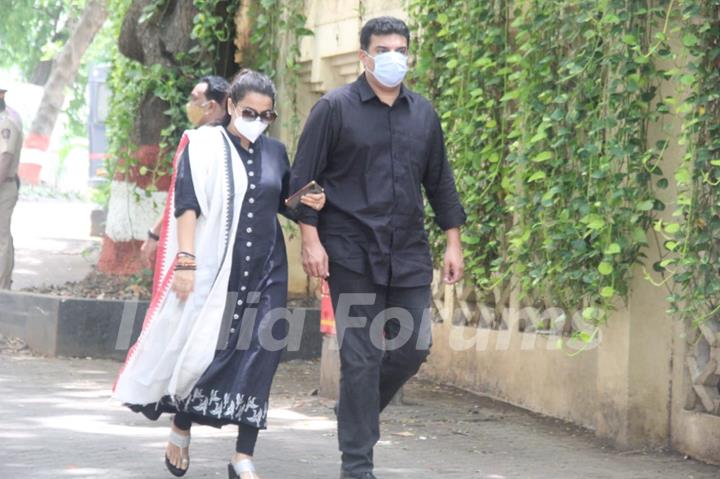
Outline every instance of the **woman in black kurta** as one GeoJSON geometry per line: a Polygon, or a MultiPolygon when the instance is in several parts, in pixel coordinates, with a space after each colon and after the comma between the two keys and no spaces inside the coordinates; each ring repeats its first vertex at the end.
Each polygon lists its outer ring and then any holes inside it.
{"type": "MultiPolygon", "coordinates": [[[[247,72],[239,76],[232,84],[228,108],[232,116],[230,124],[225,128],[232,145],[242,162],[247,175],[247,188],[234,241],[232,266],[228,287],[228,301],[225,310],[228,327],[223,329],[213,361],[195,385],[190,395],[181,401],[166,395],[159,403],[130,407],[155,421],[163,413],[174,413],[173,430],[188,438],[191,424],[196,423],[218,427],[234,423],[239,426],[236,454],[229,469],[231,477],[253,478],[253,470],[246,459],[252,457],[259,430],[266,428],[270,388],[283,351],[264,349],[260,340],[263,328],[272,326],[272,338],[281,339],[287,337],[287,323],[283,321],[264,321],[272,310],[286,307],[287,298],[288,268],[283,234],[277,216],[278,212],[294,220],[284,201],[289,195],[288,189],[290,170],[287,152],[283,144],[268,137],[248,138],[241,133],[245,128],[248,136],[259,134],[242,123],[261,113],[260,118],[267,126],[274,118],[274,88],[268,78],[255,72],[247,72]],[[245,466],[237,467],[244,460],[245,466]]],[[[197,217],[201,214],[191,174],[188,145],[180,157],[175,186],[175,217],[180,218],[189,212],[197,217]]],[[[187,441],[170,441],[186,450],[174,459],[168,458],[168,467],[174,475],[183,475],[187,469],[187,441]]],[[[320,210],[324,203],[324,195],[308,195],[301,200],[305,204],[320,210]]],[[[182,284],[172,288],[179,293],[184,292],[182,284]]]]}

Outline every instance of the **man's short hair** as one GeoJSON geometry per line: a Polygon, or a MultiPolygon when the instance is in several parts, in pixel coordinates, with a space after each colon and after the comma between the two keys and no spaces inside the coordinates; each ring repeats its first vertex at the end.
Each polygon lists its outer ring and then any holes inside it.
{"type": "Polygon", "coordinates": [[[208,75],[200,79],[198,83],[206,83],[208,86],[205,95],[208,100],[214,100],[220,105],[224,107],[226,99],[229,93],[230,85],[228,81],[222,77],[215,75],[208,75]]]}
{"type": "Polygon", "coordinates": [[[362,28],[360,36],[360,42],[362,50],[368,51],[372,35],[380,36],[395,34],[401,35],[405,37],[409,46],[410,42],[410,32],[406,23],[398,18],[387,16],[370,19],[362,28]]]}

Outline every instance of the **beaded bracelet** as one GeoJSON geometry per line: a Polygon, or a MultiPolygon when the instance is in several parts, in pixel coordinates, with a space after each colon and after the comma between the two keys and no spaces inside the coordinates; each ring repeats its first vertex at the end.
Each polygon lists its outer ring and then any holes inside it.
{"type": "Polygon", "coordinates": [[[196,269],[197,269],[195,265],[176,265],[175,267],[175,271],[196,271],[196,269]]]}
{"type": "Polygon", "coordinates": [[[180,251],[177,255],[175,267],[175,271],[196,271],[197,267],[195,259],[195,256],[190,253],[180,251]]]}

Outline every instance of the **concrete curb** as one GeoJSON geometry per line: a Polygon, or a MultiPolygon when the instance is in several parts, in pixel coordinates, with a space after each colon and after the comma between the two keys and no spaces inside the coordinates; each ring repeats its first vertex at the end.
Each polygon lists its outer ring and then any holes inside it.
{"type": "MultiPolygon", "coordinates": [[[[128,349],[139,336],[149,303],[145,301],[102,300],[60,297],[56,296],[21,292],[0,291],[0,334],[21,338],[33,351],[50,356],[83,357],[124,360],[128,349]]],[[[320,332],[320,314],[318,309],[296,308],[305,310],[302,339],[299,351],[285,352],[284,360],[320,358],[322,347],[322,336],[320,332]]]]}

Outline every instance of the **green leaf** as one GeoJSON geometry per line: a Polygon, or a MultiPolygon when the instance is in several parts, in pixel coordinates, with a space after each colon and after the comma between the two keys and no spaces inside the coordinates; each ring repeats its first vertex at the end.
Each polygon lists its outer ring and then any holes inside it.
{"type": "Polygon", "coordinates": [[[611,263],[603,262],[598,266],[598,270],[602,275],[607,276],[613,273],[614,269],[611,263]]]}
{"type": "Polygon", "coordinates": [[[546,178],[546,174],[542,171],[537,171],[527,179],[527,182],[530,183],[538,181],[546,178]]]}
{"type": "Polygon", "coordinates": [[[654,208],[655,202],[652,200],[648,200],[638,204],[637,209],[640,211],[646,211],[644,212],[650,211],[654,208]]]}
{"type": "Polygon", "coordinates": [[[513,90],[506,93],[505,94],[500,100],[501,102],[505,102],[513,100],[515,100],[519,97],[520,93],[520,90],[513,90]]]}
{"type": "Polygon", "coordinates": [[[606,255],[616,255],[621,253],[621,249],[620,245],[616,243],[611,243],[606,249],[604,253],[606,255]]]}
{"type": "Polygon", "coordinates": [[[681,76],[680,81],[683,85],[688,86],[692,86],[695,80],[695,79],[694,75],[690,74],[686,74],[681,76]]]}
{"type": "Polygon", "coordinates": [[[587,344],[591,343],[593,336],[593,335],[588,332],[584,331],[579,331],[581,332],[576,333],[576,337],[581,341],[586,344],[587,344]]]}
{"type": "Polygon", "coordinates": [[[593,307],[588,307],[583,309],[582,315],[585,320],[590,321],[591,321],[596,318],[597,314],[597,309],[593,307]]]}
{"type": "Polygon", "coordinates": [[[529,144],[533,144],[546,139],[547,137],[545,130],[542,130],[538,132],[530,139],[529,144]]]}
{"type": "Polygon", "coordinates": [[[581,222],[585,223],[590,229],[594,230],[598,230],[603,228],[606,224],[605,220],[600,216],[596,214],[590,214],[581,219],[581,222]]]}
{"type": "Polygon", "coordinates": [[[688,169],[684,167],[682,167],[677,170],[675,174],[675,178],[676,182],[680,185],[684,185],[689,183],[691,179],[690,173],[688,169]]]}
{"type": "Polygon", "coordinates": [[[686,33],[683,37],[682,42],[683,40],[683,45],[687,47],[693,47],[697,45],[699,41],[697,37],[694,34],[690,33],[686,33]]]}
{"type": "Polygon", "coordinates": [[[625,34],[623,37],[623,42],[631,46],[637,45],[637,39],[634,35],[630,34],[625,34]]]}
{"type": "Polygon", "coordinates": [[[665,228],[666,233],[673,235],[674,234],[678,233],[680,230],[680,224],[676,223],[669,223],[665,228]]]}
{"type": "Polygon", "coordinates": [[[609,287],[603,287],[600,292],[600,295],[604,298],[611,298],[615,295],[615,291],[614,288],[607,286],[609,287]]]}
{"type": "Polygon", "coordinates": [[[532,161],[538,163],[547,161],[553,158],[553,152],[549,151],[544,151],[533,157],[532,161]]]}

